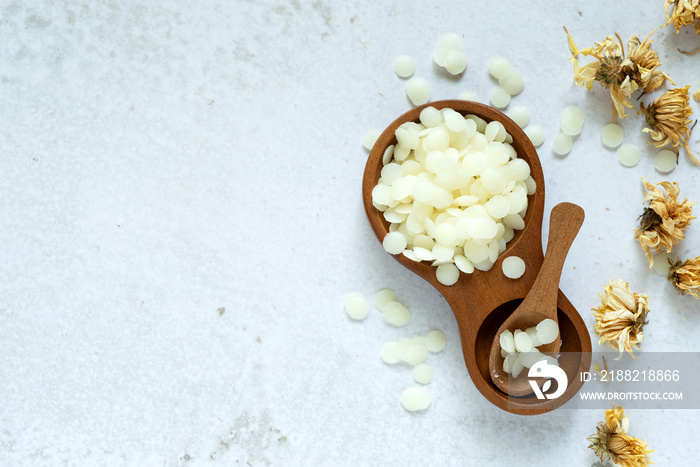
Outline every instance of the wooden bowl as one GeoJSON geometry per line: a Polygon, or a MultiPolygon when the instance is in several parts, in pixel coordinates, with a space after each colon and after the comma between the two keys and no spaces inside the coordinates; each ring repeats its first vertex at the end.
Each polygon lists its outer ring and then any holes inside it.
{"type": "Polygon", "coordinates": [[[401,124],[411,121],[418,122],[420,113],[426,107],[431,106],[437,109],[451,108],[465,115],[472,114],[488,121],[500,121],[513,139],[512,145],[519,157],[528,162],[537,188],[536,192],[528,197],[528,209],[525,219],[525,228],[517,232],[491,270],[485,272],[476,270],[471,274],[460,273],[459,281],[450,287],[437,282],[434,267],[426,262],[415,262],[400,254],[393,256],[397,261],[433,285],[445,298],[453,311],[459,327],[464,358],[469,373],[478,390],[494,405],[509,412],[528,415],[544,413],[560,406],[577,393],[582,384],[579,373],[590,368],[591,341],[587,329],[578,312],[560,290],[558,296],[558,318],[562,340],[560,366],[567,373],[569,384],[565,394],[554,400],[541,400],[532,395],[518,398],[509,396],[494,386],[489,373],[489,352],[496,333],[501,324],[527,295],[541,267],[544,258],[541,238],[545,193],[542,169],[536,150],[521,128],[506,115],[486,105],[464,100],[446,100],[432,102],[412,109],[401,116],[385,129],[371,150],[365,169],[362,188],[365,210],[370,223],[380,243],[388,232],[389,224],[373,205],[371,193],[380,177],[383,153],[389,145],[396,144],[395,131],[401,124]],[[527,266],[523,276],[516,280],[508,279],[502,272],[501,261],[511,255],[520,256],[527,266]]]}

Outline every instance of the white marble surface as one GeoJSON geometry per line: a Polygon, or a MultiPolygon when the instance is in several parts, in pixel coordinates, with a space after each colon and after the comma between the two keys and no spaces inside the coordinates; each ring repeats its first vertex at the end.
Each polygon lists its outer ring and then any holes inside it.
{"type": "MultiPolygon", "coordinates": [[[[682,153],[678,169],[665,177],[657,173],[637,115],[622,121],[627,140],[643,147],[642,162],[632,169],[620,167],[613,152],[600,145],[600,128],[611,120],[610,98],[598,85],[589,93],[573,84],[564,24],[583,48],[612,33],[646,35],[666,20],[661,1],[414,2],[244,1],[167,2],[7,1],[0,6],[0,312],[0,463],[7,465],[591,465],[597,462],[585,439],[603,417],[603,410],[559,411],[535,417],[516,417],[492,406],[475,389],[466,373],[454,318],[443,297],[388,256],[372,234],[361,206],[360,183],[367,154],[359,143],[366,129],[383,127],[409,108],[402,81],[393,74],[392,60],[402,52],[416,57],[418,75],[429,81],[434,99],[452,98],[469,89],[485,101],[494,83],[485,70],[489,56],[504,54],[525,77],[526,89],[511,102],[531,108],[532,123],[545,127],[548,139],[539,151],[546,179],[548,209],[562,200],[580,203],[588,218],[566,262],[561,287],[592,328],[591,308],[606,281],[619,277],[652,297],[646,350],[698,350],[698,301],[677,295],[665,280],[651,273],[631,233],[642,207],[640,178],[679,181],[683,196],[700,202],[699,170],[682,153]],[[430,407],[425,413],[409,414],[397,403],[400,392],[412,383],[408,367],[386,367],[378,357],[384,341],[422,333],[436,326],[447,334],[447,349],[428,360],[436,369],[430,407]],[[399,330],[386,324],[375,310],[365,322],[351,322],[340,307],[344,293],[359,290],[369,297],[381,287],[391,287],[413,312],[411,324],[399,330]],[[451,79],[435,68],[430,57],[438,37],[447,31],[462,35],[469,62],[465,75],[451,79]],[[560,110],[570,103],[583,107],[588,115],[584,130],[568,157],[556,158],[550,150],[560,110]]],[[[630,410],[632,433],[650,443],[657,466],[688,465],[695,449],[697,411],[630,410]]],[[[700,86],[700,58],[677,52],[700,45],[694,31],[663,28],[653,36],[666,70],[679,85],[700,86]]],[[[683,257],[700,255],[700,224],[692,227],[677,253],[683,257]]],[[[693,135],[692,146],[700,154],[699,138],[693,135]]]]}

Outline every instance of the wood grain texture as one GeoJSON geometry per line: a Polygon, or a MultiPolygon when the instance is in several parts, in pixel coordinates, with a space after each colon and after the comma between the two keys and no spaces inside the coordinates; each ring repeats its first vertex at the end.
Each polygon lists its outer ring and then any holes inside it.
{"type": "MultiPolygon", "coordinates": [[[[491,344],[489,365],[492,381],[502,391],[512,396],[526,396],[533,392],[528,380],[526,370],[513,380],[503,370],[503,359],[501,355],[500,336],[506,329],[513,332],[517,329],[524,330],[535,326],[545,319],[551,319],[558,323],[558,309],[557,304],[559,283],[566,256],[584,220],[584,212],[582,208],[572,203],[560,203],[554,207],[551,213],[547,248],[542,266],[532,287],[525,298],[515,311],[500,326],[491,344]]],[[[561,339],[557,338],[552,342],[538,347],[540,352],[552,355],[559,355],[561,339]]],[[[540,381],[540,385],[545,381],[540,381]]]]}
{"type": "Polygon", "coordinates": [[[525,414],[544,413],[560,406],[574,395],[581,387],[577,372],[589,369],[591,345],[589,334],[581,317],[565,296],[558,290],[558,319],[563,342],[561,352],[572,352],[560,359],[560,365],[567,373],[571,382],[565,394],[556,400],[539,400],[534,397],[511,398],[493,384],[489,371],[490,346],[499,327],[526,296],[534,283],[543,261],[541,234],[545,194],[544,177],[536,150],[520,127],[504,114],[483,104],[461,100],[446,100],[433,102],[411,109],[388,126],[380,136],[371,151],[365,168],[362,189],[363,203],[369,221],[380,243],[388,232],[389,224],[372,204],[371,192],[380,177],[383,153],[390,144],[396,144],[395,131],[403,122],[418,121],[421,110],[428,106],[440,109],[449,107],[463,114],[477,115],[488,122],[494,120],[501,122],[513,139],[512,145],[520,158],[528,162],[538,190],[529,197],[524,229],[516,234],[489,272],[476,270],[471,274],[460,274],[459,280],[453,286],[445,286],[436,281],[435,268],[426,262],[413,262],[401,254],[393,256],[401,264],[433,285],[444,297],[452,309],[459,327],[465,364],[476,387],[488,400],[501,409],[514,413],[525,414]],[[520,256],[527,266],[523,276],[516,280],[508,279],[501,271],[502,260],[511,255],[520,256]]]}

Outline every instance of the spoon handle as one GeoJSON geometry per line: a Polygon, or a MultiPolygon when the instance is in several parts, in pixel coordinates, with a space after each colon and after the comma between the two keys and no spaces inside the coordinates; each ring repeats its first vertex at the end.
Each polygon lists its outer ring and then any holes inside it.
{"type": "Polygon", "coordinates": [[[584,211],[580,206],[570,203],[560,203],[553,208],[550,217],[549,234],[547,246],[543,263],[538,275],[526,299],[530,299],[539,302],[543,312],[553,315],[549,318],[556,319],[557,309],[556,305],[562,269],[568,252],[583,223],[585,215],[584,211]]]}

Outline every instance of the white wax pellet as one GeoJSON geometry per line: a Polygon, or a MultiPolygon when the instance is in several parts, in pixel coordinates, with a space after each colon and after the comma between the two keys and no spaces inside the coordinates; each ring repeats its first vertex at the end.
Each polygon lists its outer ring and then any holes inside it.
{"type": "Polygon", "coordinates": [[[534,147],[538,148],[542,145],[545,139],[545,132],[543,128],[539,126],[534,125],[532,126],[528,126],[524,131],[532,143],[534,147]]]}
{"type": "Polygon", "coordinates": [[[403,358],[407,363],[414,366],[426,361],[428,356],[428,349],[424,344],[420,343],[416,343],[407,348],[403,358]]]}
{"type": "Polygon", "coordinates": [[[514,338],[515,350],[519,352],[529,352],[532,348],[532,343],[527,333],[519,330],[514,331],[514,338]]]}
{"type": "Polygon", "coordinates": [[[506,108],[510,102],[512,96],[505,90],[499,86],[494,88],[493,88],[490,94],[490,103],[495,107],[499,109],[506,108]]]}
{"type": "Polygon", "coordinates": [[[452,263],[441,264],[441,265],[437,267],[436,272],[436,277],[439,282],[444,285],[450,286],[456,283],[459,278],[459,269],[452,263]]]}
{"type": "Polygon", "coordinates": [[[655,157],[654,161],[655,169],[662,173],[667,173],[673,170],[676,166],[678,157],[676,153],[667,149],[665,149],[658,152],[655,157]]]}
{"type": "Polygon", "coordinates": [[[542,344],[537,336],[537,332],[536,327],[532,327],[525,330],[525,331],[528,335],[529,336],[532,343],[533,347],[537,347],[541,345],[543,345],[542,344]]]}
{"type": "Polygon", "coordinates": [[[550,319],[545,319],[536,326],[537,336],[539,340],[542,344],[548,344],[554,341],[559,334],[559,329],[557,324],[554,320],[550,319]]]}
{"type": "Polygon", "coordinates": [[[465,71],[468,59],[466,53],[459,49],[453,48],[446,55],[444,59],[444,67],[449,73],[453,75],[457,75],[465,71]]]}
{"type": "Polygon", "coordinates": [[[344,305],[346,312],[350,318],[357,320],[363,320],[368,316],[369,305],[366,299],[358,292],[348,293],[344,298],[344,305]]]}
{"type": "Polygon", "coordinates": [[[514,176],[516,181],[525,181],[530,175],[530,166],[525,160],[517,158],[509,162],[509,166],[513,171],[514,176]]]}
{"type": "Polygon", "coordinates": [[[404,360],[407,349],[419,341],[409,338],[401,338],[397,343],[397,350],[400,360],[404,360]]]}
{"type": "Polygon", "coordinates": [[[427,128],[432,128],[436,127],[440,125],[442,121],[442,116],[439,110],[432,106],[428,106],[421,111],[419,117],[420,122],[427,128]]]}
{"type": "Polygon", "coordinates": [[[454,255],[454,262],[458,269],[462,272],[469,274],[473,273],[474,267],[472,263],[463,255],[454,255]]]}
{"type": "Polygon", "coordinates": [[[382,312],[384,318],[388,323],[393,325],[397,327],[402,327],[406,325],[410,320],[411,315],[409,310],[405,306],[398,302],[388,302],[385,306],[382,312]]]}
{"type": "Polygon", "coordinates": [[[520,362],[518,357],[515,357],[511,366],[511,374],[512,378],[517,378],[520,374],[524,368],[524,366],[520,362]]]}
{"type": "Polygon", "coordinates": [[[388,288],[384,288],[375,293],[374,298],[374,305],[379,311],[383,311],[385,306],[389,303],[393,301],[398,301],[394,291],[388,288]]]}
{"type": "Polygon", "coordinates": [[[528,195],[532,195],[535,193],[536,189],[536,183],[532,177],[533,176],[529,176],[525,181],[525,184],[527,189],[527,193],[528,195]]]}
{"type": "Polygon", "coordinates": [[[641,158],[641,150],[635,145],[631,143],[625,143],[618,148],[617,153],[618,160],[620,164],[626,167],[632,167],[636,166],[639,162],[641,158]]]}
{"type": "Polygon", "coordinates": [[[451,109],[445,109],[443,116],[446,126],[450,131],[459,133],[465,131],[467,128],[467,122],[461,114],[451,109]]]}
{"type": "Polygon", "coordinates": [[[525,226],[523,218],[518,214],[510,214],[502,219],[505,226],[515,230],[522,230],[525,226]]]}
{"type": "Polygon", "coordinates": [[[520,258],[516,256],[511,256],[504,259],[502,263],[502,270],[505,276],[511,279],[516,279],[520,278],[524,274],[526,267],[525,262],[520,258]]]}
{"type": "Polygon", "coordinates": [[[501,357],[505,359],[509,354],[506,350],[502,349],[501,350],[501,357]]]}
{"type": "Polygon", "coordinates": [[[512,353],[507,353],[504,357],[503,368],[504,372],[508,373],[509,374],[512,372],[513,364],[517,359],[518,358],[518,354],[512,353]]]}
{"type": "MultiPolygon", "coordinates": [[[[442,262],[446,262],[452,259],[455,252],[455,248],[453,247],[443,245],[437,242],[433,247],[431,251],[436,261],[442,262]]],[[[437,235],[437,226],[436,231],[435,238],[437,235]]],[[[448,274],[446,271],[442,274],[448,274]]]]}
{"type": "Polygon", "coordinates": [[[494,78],[498,80],[502,76],[504,72],[508,71],[511,67],[509,61],[505,58],[501,56],[494,56],[489,59],[488,66],[488,71],[494,78]]]}
{"type": "Polygon", "coordinates": [[[395,131],[395,135],[397,139],[398,144],[405,149],[417,149],[419,142],[418,132],[415,128],[409,127],[402,125],[395,131]]]}
{"type": "Polygon", "coordinates": [[[624,137],[624,133],[622,128],[618,125],[614,123],[611,123],[602,128],[601,133],[601,142],[606,146],[612,148],[617,148],[622,142],[624,137]]]}
{"type": "Polygon", "coordinates": [[[533,349],[528,352],[524,352],[520,353],[518,357],[518,361],[526,368],[530,368],[537,362],[543,358],[543,354],[541,354],[537,349],[533,349]]]}
{"type": "Polygon", "coordinates": [[[490,216],[495,219],[499,219],[504,217],[509,214],[510,208],[511,206],[509,200],[504,196],[500,195],[496,195],[488,201],[487,201],[486,205],[486,209],[490,216]]]}
{"type": "Polygon", "coordinates": [[[400,77],[405,78],[412,76],[415,70],[415,63],[414,59],[410,55],[402,54],[397,57],[394,62],[394,70],[396,74],[400,77]]]}
{"type": "Polygon", "coordinates": [[[412,185],[410,180],[406,177],[398,177],[391,185],[391,195],[394,200],[400,201],[407,197],[411,192],[412,185]]]}
{"type": "Polygon", "coordinates": [[[425,344],[429,351],[435,353],[442,351],[444,349],[446,342],[446,338],[444,334],[439,330],[431,330],[425,337],[425,344]]]}
{"type": "MultiPolygon", "coordinates": [[[[436,235],[435,240],[439,243],[446,246],[456,246],[458,240],[457,235],[455,228],[452,224],[444,223],[436,226],[436,235]]],[[[452,257],[452,255],[449,256],[452,257]]]]}
{"type": "Polygon", "coordinates": [[[445,64],[445,59],[451,50],[456,49],[461,49],[462,45],[461,38],[457,34],[451,33],[447,33],[440,36],[435,49],[434,48],[433,57],[435,63],[444,68],[445,64]]]}
{"type": "Polygon", "coordinates": [[[413,77],[406,83],[406,95],[413,104],[417,106],[427,103],[430,99],[430,89],[426,80],[418,77],[413,77]]]}
{"type": "Polygon", "coordinates": [[[476,93],[470,91],[466,91],[459,94],[458,99],[476,102],[478,101],[478,97],[476,93]]]}
{"type": "Polygon", "coordinates": [[[654,262],[652,268],[655,274],[665,277],[667,277],[669,273],[671,265],[668,260],[674,261],[675,257],[668,253],[661,253],[654,258],[654,262]]]}
{"type": "Polygon", "coordinates": [[[383,165],[385,165],[389,164],[393,156],[393,154],[395,146],[393,145],[389,145],[384,152],[383,156],[382,157],[382,161],[383,165]]]}
{"type": "Polygon", "coordinates": [[[585,119],[585,113],[579,106],[568,106],[562,110],[560,117],[560,128],[562,132],[571,136],[576,136],[581,132],[585,119]]]}
{"type": "Polygon", "coordinates": [[[365,149],[370,150],[375,144],[381,133],[379,129],[369,129],[364,135],[362,139],[362,143],[365,149]]]}
{"type": "Polygon", "coordinates": [[[528,108],[523,106],[513,106],[506,114],[521,128],[525,128],[529,124],[531,116],[530,112],[528,108]]]}
{"type": "Polygon", "coordinates": [[[492,194],[497,194],[502,193],[507,183],[503,176],[501,172],[493,168],[489,168],[481,172],[481,181],[483,186],[492,194]]]}
{"type": "Polygon", "coordinates": [[[446,128],[442,127],[437,127],[427,135],[424,141],[425,148],[427,152],[439,151],[441,152],[446,150],[449,146],[449,133],[446,128]]]}
{"type": "Polygon", "coordinates": [[[405,235],[400,232],[396,231],[387,233],[384,238],[382,243],[384,248],[388,253],[393,254],[399,254],[406,248],[407,244],[407,240],[405,235]]]}
{"type": "Polygon", "coordinates": [[[506,71],[500,76],[499,81],[500,86],[511,96],[517,95],[523,91],[524,87],[524,80],[521,74],[514,70],[511,69],[506,71]]]}
{"type": "Polygon", "coordinates": [[[434,374],[434,370],[429,364],[425,363],[420,363],[413,368],[412,373],[413,378],[417,383],[422,384],[428,384],[432,381],[434,374]]]}
{"type": "Polygon", "coordinates": [[[412,387],[403,391],[400,398],[400,403],[406,410],[411,412],[416,411],[425,410],[430,405],[431,397],[427,389],[420,387],[412,387]]]}
{"type": "Polygon", "coordinates": [[[385,343],[382,347],[380,354],[381,358],[385,363],[390,364],[395,364],[401,361],[398,351],[398,343],[394,341],[390,341],[385,343]]]}
{"type": "Polygon", "coordinates": [[[560,132],[554,138],[552,144],[552,150],[557,154],[561,156],[567,155],[571,150],[573,146],[573,141],[570,135],[565,134],[560,132]]]}
{"type": "Polygon", "coordinates": [[[502,349],[509,353],[515,352],[514,339],[513,334],[510,330],[506,330],[501,333],[499,339],[500,345],[502,349]]]}

